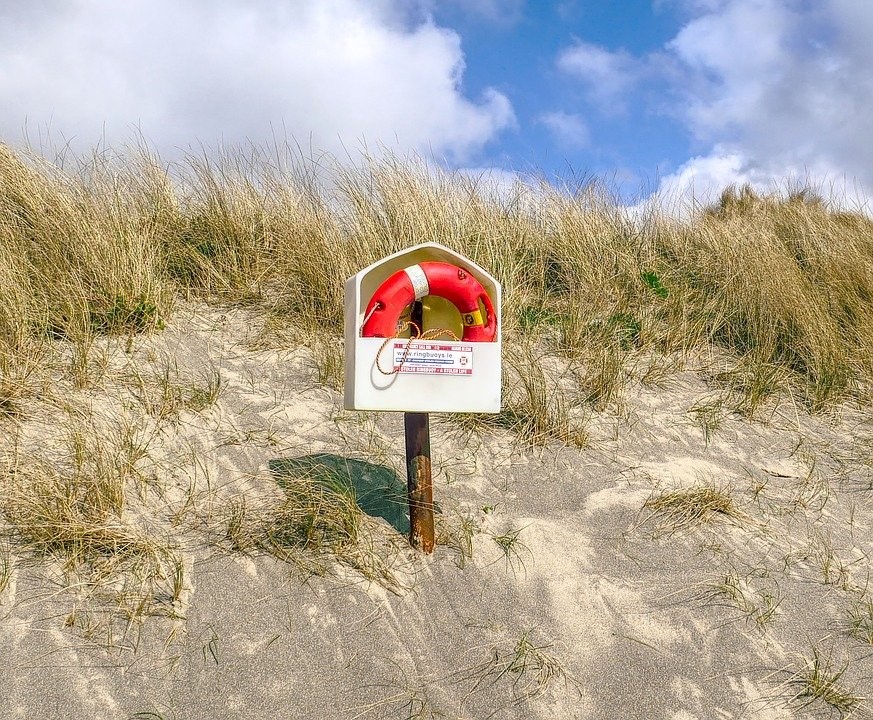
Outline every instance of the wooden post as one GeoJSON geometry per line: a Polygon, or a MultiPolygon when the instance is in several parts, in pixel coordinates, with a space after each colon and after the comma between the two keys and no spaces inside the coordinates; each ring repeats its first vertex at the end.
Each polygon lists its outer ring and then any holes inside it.
{"type": "MultiPolygon", "coordinates": [[[[404,420],[410,525],[410,544],[416,549],[428,554],[433,552],[435,542],[429,423],[428,413],[412,412],[404,412],[404,420]]],[[[417,301],[413,303],[411,319],[419,328],[423,329],[422,304],[417,301]]]]}
{"type": "Polygon", "coordinates": [[[435,542],[429,428],[429,418],[427,413],[406,412],[404,415],[410,524],[410,544],[416,549],[428,554],[433,552],[435,542]]]}

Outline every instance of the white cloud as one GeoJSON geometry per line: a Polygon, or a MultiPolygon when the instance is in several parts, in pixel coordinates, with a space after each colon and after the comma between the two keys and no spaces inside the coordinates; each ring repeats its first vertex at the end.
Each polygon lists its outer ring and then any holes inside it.
{"type": "Polygon", "coordinates": [[[549,129],[561,145],[571,148],[584,148],[590,144],[590,132],[587,125],[582,117],[576,114],[570,114],[563,112],[550,112],[539,116],[538,121],[549,129]]]}
{"type": "Polygon", "coordinates": [[[806,188],[842,207],[869,213],[870,187],[861,185],[857,179],[838,172],[826,164],[804,165],[758,163],[748,157],[725,146],[716,146],[708,154],[690,158],[675,171],[661,178],[657,191],[651,199],[661,208],[675,215],[684,216],[717,202],[723,190],[729,186],[739,187],[749,185],[760,192],[784,194],[806,188]]]}
{"type": "Polygon", "coordinates": [[[806,183],[852,205],[861,194],[873,197],[873,143],[869,139],[873,122],[873,3],[860,0],[656,0],[656,6],[680,6],[687,20],[676,36],[659,51],[639,58],[580,41],[560,54],[557,66],[579,78],[599,109],[622,108],[671,116],[684,127],[699,152],[661,181],[661,195],[701,201],[719,193],[726,183],[748,183],[765,190],[806,183]]]}
{"type": "Polygon", "coordinates": [[[760,169],[750,166],[746,158],[725,148],[716,147],[708,155],[691,158],[674,172],[662,178],[656,195],[657,201],[663,208],[676,215],[686,215],[716,201],[723,190],[730,185],[739,186],[749,183],[756,187],[771,190],[777,189],[771,177],[760,169]]]}
{"type": "Polygon", "coordinates": [[[759,187],[794,181],[807,182],[853,204],[859,193],[873,195],[873,144],[868,140],[873,124],[873,42],[873,4],[849,0],[826,0],[813,4],[774,0],[724,0],[704,6],[667,47],[682,69],[675,91],[683,102],[675,112],[697,139],[713,148],[703,157],[695,158],[665,180],[664,189],[675,188],[695,169],[715,183],[726,169],[731,182],[748,182],[759,187]]]}
{"type": "Polygon", "coordinates": [[[680,62],[685,71],[681,78],[688,107],[683,109],[691,129],[699,135],[705,137],[740,131],[759,110],[768,92],[797,59],[791,57],[791,48],[786,46],[786,36],[794,32],[797,19],[779,0],[733,0],[717,11],[706,13],[689,22],[667,46],[680,62]]]}
{"type": "Polygon", "coordinates": [[[476,100],[465,97],[459,88],[464,66],[458,34],[415,17],[401,0],[362,3],[355,0],[271,0],[242,2],[198,0],[132,0],[122,3],[107,0],[35,1],[30,3],[2,3],[0,18],[0,138],[17,143],[26,124],[31,135],[49,125],[53,133],[75,138],[80,147],[90,147],[105,134],[110,143],[130,138],[132,128],[139,127],[146,139],[163,151],[198,143],[261,141],[270,138],[271,128],[280,128],[306,146],[341,153],[367,143],[371,149],[380,144],[396,150],[443,154],[463,163],[515,121],[509,99],[491,88],[476,100]]]}
{"type": "Polygon", "coordinates": [[[624,51],[610,51],[597,45],[578,41],[571,47],[563,51],[558,58],[558,68],[577,77],[586,86],[590,98],[603,112],[623,112],[625,108],[626,96],[639,79],[642,71],[640,61],[624,51]]]}

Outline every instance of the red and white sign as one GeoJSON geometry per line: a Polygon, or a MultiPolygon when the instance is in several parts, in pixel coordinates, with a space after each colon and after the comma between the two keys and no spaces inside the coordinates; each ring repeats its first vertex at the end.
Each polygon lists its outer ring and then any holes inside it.
{"type": "Polygon", "coordinates": [[[401,373],[451,375],[473,375],[473,347],[469,345],[449,345],[437,343],[398,341],[392,345],[393,355],[393,368],[401,373]]]}

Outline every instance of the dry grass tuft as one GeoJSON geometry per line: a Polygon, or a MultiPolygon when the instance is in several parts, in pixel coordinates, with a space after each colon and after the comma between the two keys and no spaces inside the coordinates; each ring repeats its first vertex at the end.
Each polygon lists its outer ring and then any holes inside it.
{"type": "Polygon", "coordinates": [[[22,553],[60,564],[71,585],[88,588],[90,594],[105,586],[118,611],[131,618],[156,612],[168,613],[167,607],[178,601],[181,593],[181,563],[172,546],[136,522],[128,508],[128,489],[144,480],[138,465],[147,453],[127,426],[110,435],[94,427],[90,429],[71,427],[64,441],[64,450],[59,459],[16,455],[6,460],[0,470],[0,487],[4,500],[0,509],[4,522],[0,527],[3,537],[22,553]]]}
{"type": "Polygon", "coordinates": [[[10,584],[14,568],[14,563],[12,558],[11,551],[6,542],[0,544],[0,596],[5,591],[6,587],[10,584]]]}
{"type": "Polygon", "coordinates": [[[848,668],[848,661],[838,665],[832,656],[821,652],[817,647],[812,646],[812,658],[803,658],[802,667],[787,680],[786,687],[794,693],[788,701],[789,705],[805,708],[815,702],[820,701],[839,713],[841,717],[849,717],[862,707],[866,699],[843,684],[842,679],[848,668]]]}
{"type": "Polygon", "coordinates": [[[337,562],[355,570],[368,580],[378,583],[391,590],[399,592],[403,586],[394,571],[398,549],[390,537],[381,537],[375,522],[366,516],[358,505],[351,489],[339,483],[333,484],[322,477],[302,475],[283,478],[284,499],[277,504],[263,509],[250,509],[242,498],[233,499],[228,505],[226,516],[226,538],[234,550],[245,552],[264,552],[292,564],[308,574],[326,575],[337,562]]]}
{"type": "Polygon", "coordinates": [[[726,602],[739,610],[747,618],[755,622],[762,629],[776,617],[781,600],[778,587],[768,588],[756,588],[754,583],[755,573],[750,573],[742,577],[735,568],[729,568],[721,577],[706,584],[706,599],[719,602],[726,602]]]}
{"type": "Polygon", "coordinates": [[[554,653],[552,644],[540,644],[535,642],[532,631],[524,631],[517,639],[497,645],[491,649],[488,659],[461,673],[474,683],[468,693],[468,697],[486,686],[496,684],[503,680],[510,680],[513,696],[513,706],[542,695],[559,683],[571,686],[579,693],[578,684],[569,674],[560,660],[554,653]]]}
{"type": "Polygon", "coordinates": [[[30,157],[27,164],[0,145],[0,240],[9,271],[20,281],[17,290],[5,276],[0,289],[4,302],[10,297],[19,317],[12,329],[6,319],[6,339],[39,333],[80,343],[95,333],[122,333],[160,328],[171,310],[172,289],[164,275],[160,239],[163,229],[153,216],[158,210],[153,184],[158,171],[154,161],[143,157],[130,164],[113,162],[103,156],[79,161],[74,174],[30,157]]]}
{"type": "Polygon", "coordinates": [[[654,494],[644,502],[643,507],[651,511],[651,517],[658,517],[655,526],[657,534],[662,535],[691,529],[706,524],[719,517],[724,518],[738,524],[744,524],[750,521],[750,517],[739,509],[730,493],[730,488],[717,486],[711,483],[700,483],[691,487],[654,494]]]}
{"type": "Polygon", "coordinates": [[[873,601],[867,597],[863,597],[855,602],[849,609],[846,616],[846,624],[850,635],[861,642],[873,645],[873,601]]]}

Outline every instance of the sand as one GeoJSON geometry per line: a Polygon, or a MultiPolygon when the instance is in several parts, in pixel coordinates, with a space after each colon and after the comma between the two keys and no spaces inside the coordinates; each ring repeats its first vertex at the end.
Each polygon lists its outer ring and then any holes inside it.
{"type": "MultiPolygon", "coordinates": [[[[390,566],[390,581],[369,579],[349,564],[327,562],[312,572],[263,552],[233,552],[226,541],[227,507],[242,496],[252,508],[270,508],[284,497],[270,462],[322,453],[403,471],[402,417],[344,410],[339,392],[317,383],[312,353],[292,339],[265,341],[262,319],[247,309],[218,310],[194,305],[181,309],[164,333],[132,341],[101,341],[87,387],[76,389],[63,369],[17,420],[2,420],[4,458],[59,457],[71,422],[97,433],[127,426],[148,452],[136,461],[147,481],[125,506],[130,521],[174,548],[184,568],[184,588],[170,611],[126,619],[109,580],[100,591],[72,582],[60,559],[35,558],[17,544],[7,549],[12,568],[0,599],[0,718],[671,718],[807,718],[841,714],[802,679],[817,655],[821,672],[845,670],[838,683],[851,699],[873,695],[873,647],[851,624],[852,612],[868,604],[873,508],[873,423],[868,410],[846,407],[813,418],[785,398],[751,421],[717,404],[721,390],[699,359],[652,386],[631,378],[620,402],[587,418],[591,441],[583,450],[554,444],[530,449],[505,429],[466,435],[444,417],[432,416],[435,498],[456,545],[463,522],[473,529],[470,556],[444,544],[430,557],[416,553],[382,516],[366,519],[367,537],[390,566]],[[687,528],[645,506],[663,493],[705,485],[720,489],[735,502],[735,517],[719,513],[687,528]],[[217,401],[202,409],[155,415],[162,373],[179,385],[201,383],[216,371],[223,382],[217,401]]],[[[850,703],[857,718],[871,714],[866,700],[850,703]]]]}

